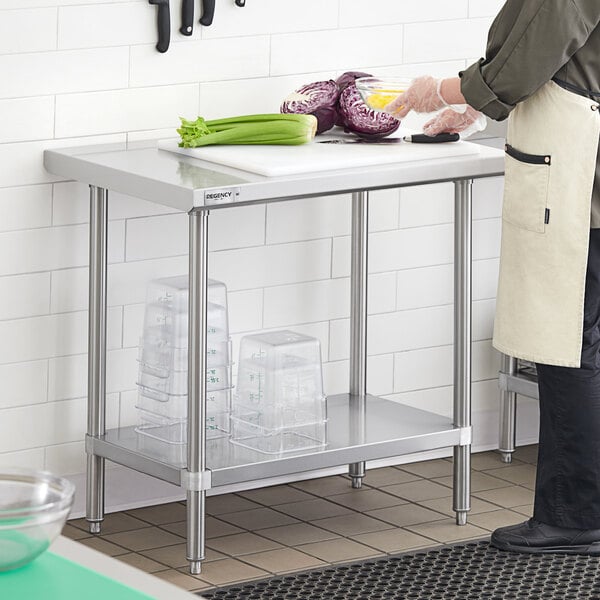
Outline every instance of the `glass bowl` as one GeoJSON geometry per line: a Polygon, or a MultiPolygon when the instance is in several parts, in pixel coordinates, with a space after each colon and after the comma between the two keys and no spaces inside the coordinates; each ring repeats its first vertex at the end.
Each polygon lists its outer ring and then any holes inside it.
{"type": "Polygon", "coordinates": [[[356,79],[355,84],[364,102],[373,110],[380,112],[384,112],[384,107],[394,100],[397,96],[405,91],[413,79],[405,78],[363,77],[356,79]]]}
{"type": "Polygon", "coordinates": [[[75,487],[69,481],[46,472],[0,469],[0,571],[12,570],[27,564],[47,549],[52,542],[61,532],[73,503],[75,487]]]}

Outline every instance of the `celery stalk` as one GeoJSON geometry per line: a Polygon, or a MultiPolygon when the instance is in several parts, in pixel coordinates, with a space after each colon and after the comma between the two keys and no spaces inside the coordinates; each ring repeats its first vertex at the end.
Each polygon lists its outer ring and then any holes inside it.
{"type": "Polygon", "coordinates": [[[211,129],[217,126],[225,124],[230,124],[253,123],[269,121],[293,121],[301,123],[306,123],[307,121],[306,117],[309,117],[308,121],[312,120],[312,115],[277,113],[271,114],[263,114],[245,115],[218,119],[206,121],[206,125],[211,129]]]}
{"type": "Polygon", "coordinates": [[[199,147],[216,144],[252,144],[295,145],[305,143],[312,140],[316,133],[317,120],[313,115],[281,114],[275,114],[249,115],[206,121],[200,117],[195,121],[191,121],[181,118],[181,127],[177,130],[181,137],[180,146],[188,148],[199,147]]]}

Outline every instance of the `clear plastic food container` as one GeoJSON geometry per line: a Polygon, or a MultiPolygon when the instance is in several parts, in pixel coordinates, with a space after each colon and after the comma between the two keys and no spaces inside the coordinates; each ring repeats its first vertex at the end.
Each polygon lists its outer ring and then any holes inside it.
{"type": "Polygon", "coordinates": [[[237,388],[234,404],[234,412],[250,410],[259,410],[262,416],[260,425],[271,428],[294,426],[304,423],[314,423],[326,419],[323,389],[320,344],[318,339],[287,330],[242,337],[240,345],[237,388]]]}
{"type": "Polygon", "coordinates": [[[237,387],[232,403],[232,442],[267,453],[289,452],[304,448],[314,448],[326,445],[327,404],[323,391],[320,344],[318,339],[287,330],[244,336],[240,344],[237,387]]]}
{"type": "MultiPolygon", "coordinates": [[[[161,340],[142,338],[139,345],[138,360],[143,371],[158,377],[167,377],[174,372],[188,371],[188,348],[175,348],[168,343],[165,343],[161,340]]],[[[207,359],[208,366],[222,366],[231,364],[231,340],[223,341],[208,340],[207,359]]]]}
{"type": "Polygon", "coordinates": [[[412,80],[408,78],[378,77],[363,77],[356,80],[355,84],[364,102],[372,109],[383,113],[385,107],[408,88],[412,80]]]}
{"type": "MultiPolygon", "coordinates": [[[[140,369],[137,385],[143,388],[147,388],[173,396],[180,396],[187,395],[188,375],[187,371],[172,372],[168,377],[159,377],[151,373],[145,372],[143,365],[140,369]]],[[[214,391],[228,389],[232,388],[231,381],[231,365],[225,366],[217,366],[209,367],[206,372],[207,382],[207,391],[214,391]]]]}
{"type": "MultiPolygon", "coordinates": [[[[153,438],[157,440],[175,444],[187,444],[187,419],[171,419],[167,417],[140,410],[139,413],[140,421],[135,430],[139,434],[153,438]]],[[[225,436],[229,434],[229,414],[228,412],[213,414],[207,414],[206,421],[206,433],[207,439],[211,439],[225,436]]]]}
{"type": "Polygon", "coordinates": [[[138,428],[137,443],[138,451],[146,455],[150,456],[170,465],[184,467],[187,463],[187,443],[178,442],[180,443],[169,442],[147,435],[138,428]]]}
{"type": "Polygon", "coordinates": [[[266,454],[271,454],[275,455],[306,450],[324,449],[327,444],[327,425],[326,421],[285,428],[273,429],[260,426],[261,419],[258,413],[246,413],[238,417],[231,415],[231,435],[230,439],[232,443],[241,446],[266,454]]]}
{"type": "Polygon", "coordinates": [[[246,405],[241,404],[236,396],[233,410],[233,415],[239,418],[246,419],[248,415],[252,415],[252,421],[264,428],[275,430],[306,425],[327,421],[327,404],[324,396],[309,398],[303,398],[301,402],[290,401],[286,403],[282,402],[272,405],[263,405],[253,409],[246,405]]]}
{"type": "MultiPolygon", "coordinates": [[[[183,275],[153,280],[149,284],[147,290],[146,304],[159,304],[177,313],[187,313],[188,309],[189,287],[189,280],[187,275],[183,275]]],[[[222,282],[211,279],[208,280],[208,298],[209,302],[219,305],[227,309],[227,290],[226,285],[222,282]]]]}
{"type": "MultiPolygon", "coordinates": [[[[136,406],[139,410],[151,413],[172,419],[186,419],[188,414],[187,395],[175,396],[153,391],[147,388],[139,388],[139,391],[136,406]]],[[[229,413],[231,406],[231,390],[221,390],[217,391],[208,392],[207,399],[207,414],[211,415],[222,413],[229,413]]]]}
{"type": "MultiPolygon", "coordinates": [[[[188,312],[178,313],[161,304],[146,304],[144,324],[144,339],[155,340],[160,340],[175,348],[187,348],[188,342],[188,312]]],[[[207,334],[211,342],[218,341],[226,341],[229,337],[227,307],[209,302],[207,313],[207,334]]]]}

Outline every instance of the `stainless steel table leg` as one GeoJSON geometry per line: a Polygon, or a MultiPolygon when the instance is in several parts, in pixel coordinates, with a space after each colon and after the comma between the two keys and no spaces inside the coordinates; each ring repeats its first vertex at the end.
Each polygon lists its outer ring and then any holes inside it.
{"type": "MultiPolygon", "coordinates": [[[[105,434],[106,392],[106,361],[107,267],[108,193],[106,189],[90,186],[89,285],[88,346],[88,389],[87,434],[92,437],[105,434]]],[[[86,501],[86,518],[89,523],[90,533],[99,533],[104,515],[104,472],[105,462],[103,457],[88,453],[87,460],[86,501]]]]}
{"type": "MultiPolygon", "coordinates": [[[[472,303],[472,180],[455,181],[454,273],[454,426],[466,428],[471,426],[471,339],[472,303]]],[[[468,444],[454,446],[453,507],[458,525],[464,525],[467,521],[467,514],[470,509],[470,489],[471,447],[470,440],[468,444]]]]}
{"type": "MultiPolygon", "coordinates": [[[[350,380],[349,384],[350,402],[353,409],[353,414],[358,418],[362,417],[363,427],[366,406],[365,401],[367,390],[367,322],[368,258],[368,191],[352,193],[351,270],[351,306],[350,325],[351,329],[350,350],[350,380]]],[[[366,463],[362,461],[349,465],[349,474],[352,480],[352,488],[361,488],[365,472],[366,463]]],[[[361,423],[356,423],[357,430],[361,430],[361,423]]]]}
{"type": "MultiPolygon", "coordinates": [[[[500,400],[499,450],[503,462],[508,463],[512,463],[512,456],[516,448],[516,410],[517,394],[514,392],[502,390],[500,400]]],[[[502,354],[501,372],[510,375],[514,375],[517,368],[517,358],[502,354]]]]}
{"type": "MultiPolygon", "coordinates": [[[[208,210],[189,212],[189,314],[188,351],[188,433],[187,470],[191,480],[206,472],[206,406],[207,336],[208,282],[208,210]]],[[[187,490],[187,559],[190,564],[190,572],[198,575],[201,571],[201,562],[205,556],[205,514],[206,492],[202,490],[187,490]]]]}

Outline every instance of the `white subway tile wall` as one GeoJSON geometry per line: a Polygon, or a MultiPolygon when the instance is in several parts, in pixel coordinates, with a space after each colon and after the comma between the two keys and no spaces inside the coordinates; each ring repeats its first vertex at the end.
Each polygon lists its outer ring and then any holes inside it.
{"type": "MultiPolygon", "coordinates": [[[[487,30],[502,0],[371,0],[368,5],[358,0],[254,0],[241,10],[230,0],[218,0],[213,27],[196,26],[191,39],[179,35],[179,4],[172,0],[172,44],[167,54],[156,53],[156,9],[143,0],[0,0],[0,336],[4,343],[0,352],[0,463],[50,469],[67,475],[84,469],[83,435],[86,425],[88,192],[86,184],[61,180],[43,170],[42,151],[54,147],[145,140],[173,135],[179,116],[212,118],[234,114],[277,111],[283,96],[305,82],[336,77],[345,69],[411,76],[422,74],[453,75],[483,53],[487,30]]],[[[292,328],[321,339],[327,393],[347,392],[348,356],[350,197],[346,195],[213,212],[211,217],[210,254],[211,276],[227,282],[235,358],[241,335],[269,328],[292,328]]],[[[452,185],[443,184],[373,193],[371,205],[369,391],[449,415],[452,407],[452,185]]],[[[146,285],[152,278],[187,273],[187,215],[122,194],[110,194],[110,225],[108,394],[108,425],[135,423],[137,345],[142,327],[146,285]]],[[[496,433],[489,424],[496,418],[498,354],[491,348],[491,335],[498,266],[502,179],[475,184],[474,297],[474,419],[482,428],[475,436],[480,444],[493,444],[496,433]]]]}
{"type": "Polygon", "coordinates": [[[4,54],[51,51],[56,49],[57,10],[50,8],[40,9],[9,10],[5,12],[0,20],[0,53],[4,54]],[[31,32],[32,35],[24,35],[25,32],[31,32]]]}

